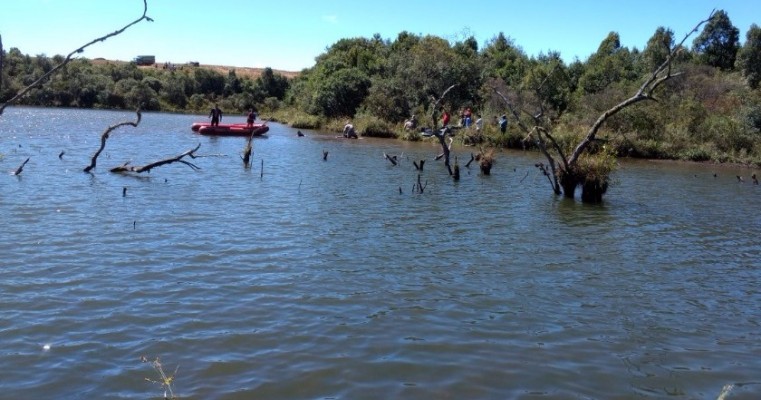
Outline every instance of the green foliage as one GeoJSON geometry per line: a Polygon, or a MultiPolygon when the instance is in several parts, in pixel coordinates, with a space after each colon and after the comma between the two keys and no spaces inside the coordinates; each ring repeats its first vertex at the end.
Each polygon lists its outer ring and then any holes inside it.
{"type": "Polygon", "coordinates": [[[411,113],[411,105],[406,93],[404,86],[400,80],[396,78],[378,78],[373,81],[368,94],[363,103],[364,110],[368,113],[390,122],[400,122],[410,117],[411,113]]]}
{"type": "Polygon", "coordinates": [[[579,88],[586,94],[591,94],[600,93],[614,83],[633,80],[640,77],[636,74],[635,62],[635,58],[631,52],[626,48],[621,47],[618,33],[611,32],[608,36],[600,45],[597,52],[590,57],[583,74],[579,79],[579,88]]]}
{"type": "Polygon", "coordinates": [[[698,56],[699,61],[704,64],[724,70],[733,70],[739,47],[739,31],[731,22],[726,12],[721,9],[714,14],[710,20],[704,27],[699,36],[694,39],[693,46],[693,50],[698,56]]]}
{"type": "Polygon", "coordinates": [[[738,67],[747,80],[749,86],[753,89],[758,89],[761,82],[761,29],[756,24],[752,24],[746,35],[746,41],[739,52],[737,61],[738,67]]]}
{"type": "Polygon", "coordinates": [[[377,117],[370,115],[360,115],[355,121],[355,126],[362,136],[385,138],[396,138],[397,136],[393,125],[386,121],[377,117]]]}
{"type": "Polygon", "coordinates": [[[508,86],[515,87],[519,86],[529,66],[529,59],[521,49],[515,45],[512,39],[506,38],[502,32],[501,32],[488,43],[481,55],[482,63],[485,75],[494,78],[501,78],[508,86]]]}
{"type": "Polygon", "coordinates": [[[537,61],[528,72],[524,78],[524,87],[535,88],[535,94],[542,103],[548,105],[556,115],[560,115],[567,109],[571,100],[570,80],[565,66],[560,57],[559,53],[553,52],[547,55],[540,55],[537,61]]]}
{"type": "Polygon", "coordinates": [[[194,78],[196,82],[196,86],[195,91],[212,95],[221,96],[224,92],[226,79],[223,75],[213,70],[202,68],[196,68],[194,71],[194,78]]]}
{"type": "Polygon", "coordinates": [[[360,70],[356,68],[345,68],[337,71],[318,83],[312,96],[312,101],[310,105],[310,111],[330,118],[339,116],[354,115],[356,111],[369,92],[370,84],[370,79],[360,70]]]}
{"type": "Polygon", "coordinates": [[[303,129],[319,129],[323,127],[323,122],[321,117],[310,114],[307,113],[294,108],[283,108],[272,112],[271,118],[282,123],[289,125],[294,128],[303,129]]]}
{"type": "Polygon", "coordinates": [[[674,32],[671,30],[663,27],[659,27],[651,38],[648,40],[647,45],[642,55],[644,72],[653,71],[664,62],[666,61],[671,50],[674,45],[674,32]]]}
{"type": "Polygon", "coordinates": [[[271,68],[267,67],[263,71],[261,76],[256,79],[256,84],[262,91],[265,98],[269,98],[273,97],[279,100],[284,100],[289,84],[288,79],[279,74],[275,74],[271,68]]]}

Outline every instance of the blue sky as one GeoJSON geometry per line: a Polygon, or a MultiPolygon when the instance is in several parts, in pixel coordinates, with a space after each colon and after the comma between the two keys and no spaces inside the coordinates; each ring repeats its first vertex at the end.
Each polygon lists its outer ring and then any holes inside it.
{"type": "MultiPolygon", "coordinates": [[[[557,0],[479,0],[461,1],[386,0],[371,2],[363,0],[300,0],[282,1],[222,0],[148,0],[148,14],[155,22],[142,22],[118,36],[88,48],[82,57],[129,60],[140,54],[155,55],[158,62],[184,63],[188,61],[242,67],[269,67],[280,70],[297,71],[314,65],[314,59],[340,38],[369,37],[376,33],[392,41],[400,31],[440,36],[454,42],[473,35],[481,46],[502,31],[531,56],[552,50],[558,51],[567,63],[577,58],[585,60],[611,31],[619,32],[623,46],[642,49],[658,27],[662,26],[672,29],[679,40],[714,9],[726,10],[733,24],[740,30],[742,43],[751,24],[761,24],[761,0],[640,0],[636,1],[592,0],[561,1],[557,0]]],[[[28,55],[66,54],[91,40],[116,30],[142,14],[143,0],[1,0],[0,33],[5,51],[15,46],[28,55]]]]}

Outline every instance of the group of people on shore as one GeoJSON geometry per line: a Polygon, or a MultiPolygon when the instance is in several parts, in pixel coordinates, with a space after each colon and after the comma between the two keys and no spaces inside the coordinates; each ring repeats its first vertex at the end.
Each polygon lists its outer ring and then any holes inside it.
{"type": "MultiPolygon", "coordinates": [[[[476,131],[480,132],[483,128],[484,120],[483,122],[482,114],[476,114],[476,119],[473,123],[473,113],[469,107],[464,109],[460,116],[459,126],[466,128],[475,127],[476,131]]],[[[503,135],[507,131],[508,121],[507,116],[503,114],[500,118],[494,115],[494,121],[495,125],[499,126],[500,131],[503,135]]],[[[442,126],[446,127],[449,125],[451,117],[449,113],[446,109],[442,109],[442,126]]]]}

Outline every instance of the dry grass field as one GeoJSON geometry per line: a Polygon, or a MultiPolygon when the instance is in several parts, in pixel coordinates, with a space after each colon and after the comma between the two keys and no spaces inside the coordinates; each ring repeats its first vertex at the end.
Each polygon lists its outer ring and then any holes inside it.
{"type": "MultiPolygon", "coordinates": [[[[198,66],[192,66],[187,63],[182,64],[169,64],[177,68],[204,68],[211,69],[222,74],[226,77],[230,70],[235,70],[236,75],[241,78],[247,77],[248,78],[254,79],[260,76],[265,68],[256,68],[231,66],[209,65],[201,64],[198,66]]],[[[274,72],[282,75],[288,78],[292,78],[298,75],[300,72],[278,70],[273,68],[274,72]]],[[[126,61],[95,59],[90,61],[94,64],[101,64],[112,63],[117,64],[122,63],[126,63],[126,61]]],[[[148,66],[140,66],[141,69],[158,68],[163,68],[165,63],[158,63],[148,66]]]]}

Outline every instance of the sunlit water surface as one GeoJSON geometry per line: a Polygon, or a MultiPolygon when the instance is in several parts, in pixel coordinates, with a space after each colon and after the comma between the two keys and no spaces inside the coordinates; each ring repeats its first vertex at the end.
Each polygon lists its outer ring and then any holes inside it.
{"type": "Polygon", "coordinates": [[[240,158],[245,138],[208,138],[191,133],[190,124],[206,116],[144,113],[141,125],[113,131],[93,173],[84,173],[106,127],[136,118],[129,112],[11,108],[0,119],[0,228],[0,399],[163,398],[164,391],[150,362],[159,357],[178,397],[200,399],[717,399],[726,385],[735,384],[727,399],[748,399],[761,397],[761,187],[751,184],[747,169],[623,161],[602,207],[553,197],[545,177],[532,165],[542,158],[537,153],[499,152],[491,177],[464,167],[473,148],[455,148],[463,172],[460,182],[453,182],[436,156],[436,144],[367,139],[341,141],[331,134],[308,131],[300,138],[295,130],[273,122],[266,138],[255,139],[253,168],[245,169],[240,158]],[[181,154],[201,143],[196,159],[186,159],[200,170],[176,162],[139,175],[112,174],[109,169],[127,162],[138,166],[181,154]],[[393,167],[382,154],[398,154],[401,164],[393,167]],[[411,162],[427,159],[421,174],[411,162]],[[419,175],[425,191],[412,191],[419,175]],[[21,175],[11,174],[28,157],[21,175]]]}

